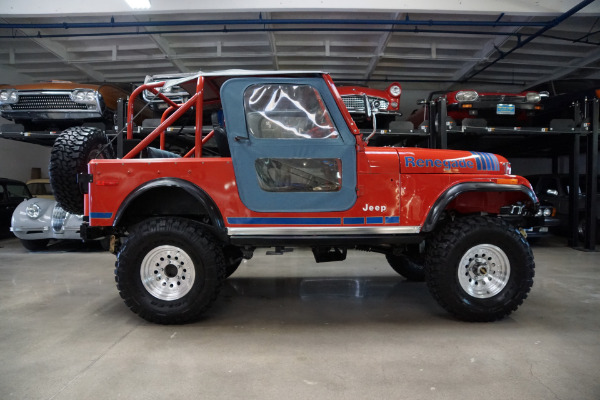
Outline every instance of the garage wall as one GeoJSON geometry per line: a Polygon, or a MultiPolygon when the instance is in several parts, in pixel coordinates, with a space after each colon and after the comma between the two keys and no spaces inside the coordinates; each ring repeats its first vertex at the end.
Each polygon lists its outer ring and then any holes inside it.
{"type": "Polygon", "coordinates": [[[31,179],[31,168],[41,168],[41,178],[48,178],[48,166],[51,148],[39,145],[4,139],[0,139],[0,177],[15,179],[25,181],[31,179]]]}

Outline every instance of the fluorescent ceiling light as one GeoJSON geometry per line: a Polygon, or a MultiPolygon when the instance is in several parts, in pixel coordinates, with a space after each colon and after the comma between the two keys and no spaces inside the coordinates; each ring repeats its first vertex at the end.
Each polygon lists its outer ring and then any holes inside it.
{"type": "Polygon", "coordinates": [[[125,0],[128,5],[133,9],[148,9],[151,7],[150,0],[125,0]]]}

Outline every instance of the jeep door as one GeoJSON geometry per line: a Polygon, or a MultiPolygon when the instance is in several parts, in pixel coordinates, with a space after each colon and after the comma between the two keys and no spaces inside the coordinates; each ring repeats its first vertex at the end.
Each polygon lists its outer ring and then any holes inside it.
{"type": "Polygon", "coordinates": [[[226,128],[240,199],[249,210],[260,212],[320,212],[343,211],[352,207],[356,201],[356,142],[323,78],[238,78],[227,81],[221,88],[221,95],[224,111],[226,128]]]}

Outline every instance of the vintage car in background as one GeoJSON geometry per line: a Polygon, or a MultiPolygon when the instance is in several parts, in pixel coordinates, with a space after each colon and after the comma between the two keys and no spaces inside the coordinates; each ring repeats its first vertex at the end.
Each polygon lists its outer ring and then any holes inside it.
{"type": "Polygon", "coordinates": [[[559,217],[557,215],[557,211],[555,207],[551,205],[547,204],[541,204],[536,214],[536,217],[542,217],[543,219],[541,224],[535,226],[524,228],[527,238],[531,242],[548,235],[552,229],[559,226],[561,222],[559,217]]]}
{"type": "MultiPolygon", "coordinates": [[[[557,230],[564,233],[568,230],[569,224],[569,194],[571,189],[569,183],[569,176],[566,174],[543,174],[528,176],[527,178],[530,182],[541,203],[553,206],[556,210],[556,215],[559,220],[557,226],[557,230]]],[[[580,240],[584,240],[586,232],[585,215],[586,191],[586,180],[584,175],[579,177],[578,202],[579,215],[577,216],[578,236],[580,240]]],[[[597,214],[596,227],[596,232],[600,232],[600,197],[596,204],[597,214]]],[[[600,189],[600,184],[596,186],[600,189]]],[[[599,234],[597,238],[600,239],[599,234]]]]}
{"type": "MultiPolygon", "coordinates": [[[[12,214],[11,227],[10,229],[26,249],[32,251],[37,251],[45,249],[52,239],[57,240],[74,240],[81,241],[80,232],[80,227],[82,223],[82,216],[70,213],[64,210],[55,200],[39,197],[35,197],[20,203],[16,208],[12,214]]],[[[108,244],[101,241],[103,247],[107,248],[108,244]]]]}
{"type": "MultiPolygon", "coordinates": [[[[0,133],[2,137],[16,138],[35,137],[41,135],[58,134],[66,128],[78,126],[93,126],[109,132],[115,129],[115,116],[118,98],[126,100],[131,93],[132,87],[128,84],[112,83],[88,84],[59,81],[9,86],[5,85],[0,88],[0,116],[15,123],[0,125],[0,133]]],[[[138,100],[135,104],[136,113],[141,112],[134,121],[138,124],[144,119],[152,116],[152,111],[147,108],[142,100],[138,100]]]]}
{"type": "MultiPolygon", "coordinates": [[[[174,85],[169,87],[159,89],[161,93],[174,102],[179,104],[189,100],[189,94],[185,89],[178,85],[174,85]]],[[[144,100],[156,111],[163,111],[168,108],[168,104],[166,103],[155,94],[148,90],[145,90],[142,95],[144,100]]],[[[149,84],[174,79],[182,78],[191,75],[190,73],[182,73],[178,74],[169,74],[147,75],[144,80],[144,84],[149,84]]]]}
{"type": "Polygon", "coordinates": [[[29,180],[26,184],[32,196],[36,198],[44,198],[54,200],[54,197],[49,179],[47,178],[42,178],[40,179],[33,179],[29,180]]]}
{"type": "Polygon", "coordinates": [[[550,81],[534,86],[529,90],[549,92],[549,96],[542,99],[542,103],[543,109],[533,117],[535,126],[549,126],[554,122],[563,120],[563,123],[570,123],[573,128],[591,129],[591,119],[592,115],[591,102],[596,99],[600,99],[600,79],[569,79],[550,81]]]}
{"type": "Polygon", "coordinates": [[[359,128],[372,130],[373,126],[372,117],[368,115],[368,111],[365,106],[365,97],[366,95],[370,103],[370,108],[376,115],[377,128],[384,130],[389,129],[390,123],[396,120],[396,117],[401,117],[400,108],[400,99],[402,91],[400,84],[395,82],[388,86],[385,90],[374,89],[366,87],[354,86],[340,86],[337,88],[347,109],[359,128]]]}
{"type": "Polygon", "coordinates": [[[17,180],[4,178],[0,178],[0,236],[8,236],[12,215],[17,206],[25,200],[32,197],[25,183],[17,180]]]}
{"type": "Polygon", "coordinates": [[[425,106],[414,111],[407,119],[417,128],[426,129],[428,120],[427,106],[432,101],[445,97],[447,105],[447,126],[451,128],[455,126],[492,127],[522,127],[533,126],[534,118],[543,108],[541,102],[542,98],[547,97],[548,93],[528,91],[516,93],[479,91],[470,90],[447,91],[436,91],[431,93],[426,100],[421,100],[417,103],[425,106]]]}

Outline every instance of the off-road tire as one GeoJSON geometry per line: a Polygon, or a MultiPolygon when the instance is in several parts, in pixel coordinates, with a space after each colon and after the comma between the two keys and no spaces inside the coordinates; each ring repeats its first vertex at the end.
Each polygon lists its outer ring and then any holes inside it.
{"type": "Polygon", "coordinates": [[[426,257],[425,270],[427,284],[432,295],[442,307],[458,318],[465,321],[488,322],[503,318],[519,307],[527,296],[533,283],[535,265],[531,250],[527,242],[515,227],[498,218],[476,216],[457,219],[441,228],[430,240],[426,257]]]}
{"type": "Polygon", "coordinates": [[[125,303],[132,311],[148,321],[163,324],[181,324],[191,322],[200,318],[216,299],[225,276],[225,264],[222,250],[210,234],[204,231],[202,225],[188,219],[171,217],[148,219],[133,228],[127,241],[118,253],[115,272],[115,279],[119,292],[125,303]]]}
{"type": "Polygon", "coordinates": [[[44,250],[47,246],[49,242],[49,239],[26,240],[23,239],[20,240],[24,248],[30,251],[37,251],[44,250]]]}
{"type": "Polygon", "coordinates": [[[55,141],[50,155],[49,176],[54,195],[58,203],[67,211],[74,214],[84,214],[84,200],[77,181],[77,174],[87,172],[87,165],[91,159],[105,159],[114,158],[112,147],[108,143],[108,139],[104,131],[94,127],[74,127],[64,130],[55,141]]]}
{"type": "Polygon", "coordinates": [[[419,282],[423,282],[425,279],[425,269],[423,262],[419,262],[411,257],[404,254],[396,255],[391,254],[387,254],[386,257],[387,261],[394,271],[405,278],[410,281],[419,282]]]}

